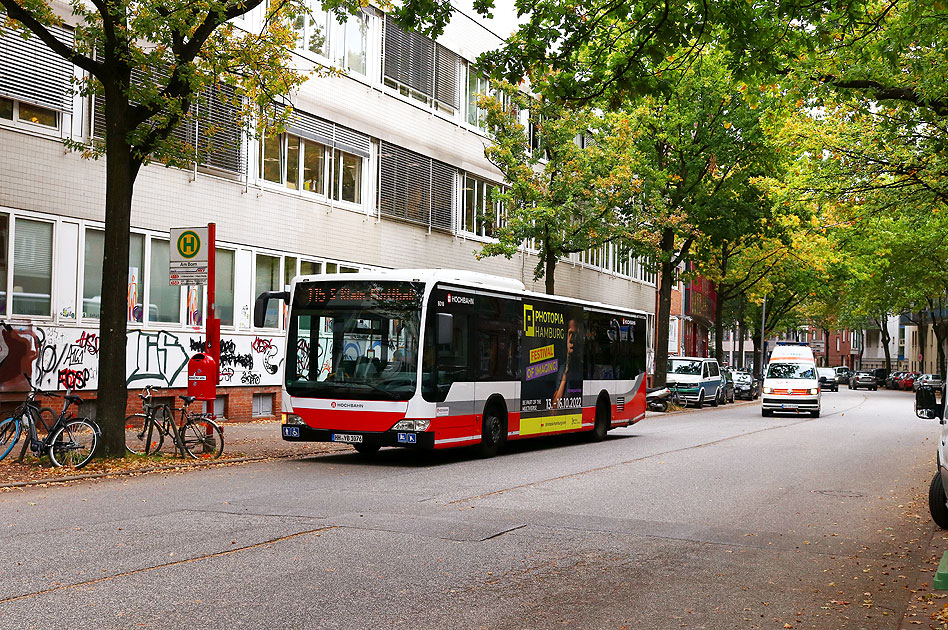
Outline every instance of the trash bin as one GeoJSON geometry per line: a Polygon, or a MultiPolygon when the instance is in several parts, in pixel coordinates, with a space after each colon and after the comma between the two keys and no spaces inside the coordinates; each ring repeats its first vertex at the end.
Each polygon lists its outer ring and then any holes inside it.
{"type": "Polygon", "coordinates": [[[218,371],[216,362],[210,354],[199,353],[192,356],[188,363],[188,395],[193,396],[198,400],[211,401],[216,398],[216,388],[218,371]]]}

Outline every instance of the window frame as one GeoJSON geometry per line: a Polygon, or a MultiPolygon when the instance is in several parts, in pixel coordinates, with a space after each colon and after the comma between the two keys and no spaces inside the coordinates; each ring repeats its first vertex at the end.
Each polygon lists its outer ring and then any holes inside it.
{"type": "Polygon", "coordinates": [[[257,143],[258,162],[256,172],[258,185],[290,194],[298,195],[354,209],[365,210],[367,177],[370,158],[334,147],[288,132],[284,132],[279,135],[279,153],[280,183],[266,178],[264,174],[265,161],[268,157],[265,151],[266,141],[274,136],[262,137],[257,143]],[[307,144],[322,147],[322,192],[317,192],[304,189],[303,168],[307,144]],[[337,155],[350,157],[358,161],[359,182],[355,186],[357,201],[350,201],[342,198],[341,192],[344,180],[342,176],[343,160],[336,161],[337,155]],[[290,138],[297,139],[302,150],[296,150],[296,187],[290,187],[288,179],[290,171],[289,165],[290,138]],[[338,181],[338,191],[334,185],[338,181]]]}
{"type": "Polygon", "coordinates": [[[372,15],[362,9],[356,14],[349,15],[345,23],[340,24],[332,11],[325,11],[318,0],[313,0],[307,4],[310,11],[300,17],[305,21],[302,30],[295,24],[290,25],[297,36],[297,43],[292,52],[314,60],[325,66],[339,68],[345,71],[348,76],[357,76],[365,80],[369,79],[372,42],[372,15]],[[347,65],[350,20],[361,18],[364,25],[363,42],[363,71],[354,70],[347,65]],[[309,46],[313,21],[312,17],[317,14],[324,15],[326,31],[324,47],[326,54],[312,50],[309,46]],[[339,48],[339,38],[343,51],[342,65],[339,59],[335,58],[339,48]]]}

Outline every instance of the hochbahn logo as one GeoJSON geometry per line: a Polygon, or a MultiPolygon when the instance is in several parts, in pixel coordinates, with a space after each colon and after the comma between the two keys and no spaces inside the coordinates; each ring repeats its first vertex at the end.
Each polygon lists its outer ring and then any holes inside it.
{"type": "Polygon", "coordinates": [[[191,230],[187,230],[181,233],[177,240],[176,245],[178,253],[185,259],[192,259],[201,251],[201,241],[199,235],[195,232],[191,230]]]}

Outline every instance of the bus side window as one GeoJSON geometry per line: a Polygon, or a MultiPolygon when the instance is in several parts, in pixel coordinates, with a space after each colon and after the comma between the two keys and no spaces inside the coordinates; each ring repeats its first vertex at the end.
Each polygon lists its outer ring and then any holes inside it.
{"type": "Polygon", "coordinates": [[[452,342],[448,344],[437,344],[434,321],[437,321],[433,310],[429,317],[425,338],[423,361],[422,386],[424,399],[435,403],[444,401],[452,383],[459,381],[470,381],[473,372],[472,359],[469,351],[470,343],[469,315],[454,313],[452,342]]]}

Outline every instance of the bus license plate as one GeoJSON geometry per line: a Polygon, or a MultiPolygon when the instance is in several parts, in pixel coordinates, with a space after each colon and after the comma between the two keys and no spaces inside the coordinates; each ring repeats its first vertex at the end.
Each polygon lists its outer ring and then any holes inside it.
{"type": "Polygon", "coordinates": [[[363,436],[358,434],[332,434],[332,441],[336,442],[355,443],[363,443],[363,436]]]}
{"type": "Polygon", "coordinates": [[[780,406],[784,409],[791,409],[795,410],[798,406],[794,404],[783,404],[780,406]]]}
{"type": "Polygon", "coordinates": [[[295,427],[283,426],[283,437],[300,437],[300,432],[299,427],[295,427]]]}

